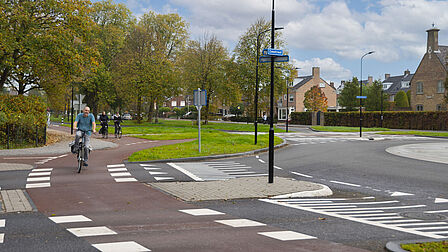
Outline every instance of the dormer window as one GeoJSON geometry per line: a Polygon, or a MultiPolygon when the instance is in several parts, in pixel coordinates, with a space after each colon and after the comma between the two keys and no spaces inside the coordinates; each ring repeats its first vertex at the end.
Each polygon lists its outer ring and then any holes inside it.
{"type": "Polygon", "coordinates": [[[410,82],[408,81],[402,81],[401,83],[401,87],[404,88],[409,88],[410,84],[409,86],[410,82]]]}

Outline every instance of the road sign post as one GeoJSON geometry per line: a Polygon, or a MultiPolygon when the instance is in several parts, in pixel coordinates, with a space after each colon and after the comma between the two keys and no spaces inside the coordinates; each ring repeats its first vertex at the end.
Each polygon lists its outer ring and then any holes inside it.
{"type": "Polygon", "coordinates": [[[202,106],[206,106],[207,105],[207,101],[206,96],[207,98],[206,91],[207,90],[201,90],[199,87],[198,90],[194,90],[194,104],[196,107],[198,111],[198,149],[200,154],[201,152],[201,110],[202,106]]]}

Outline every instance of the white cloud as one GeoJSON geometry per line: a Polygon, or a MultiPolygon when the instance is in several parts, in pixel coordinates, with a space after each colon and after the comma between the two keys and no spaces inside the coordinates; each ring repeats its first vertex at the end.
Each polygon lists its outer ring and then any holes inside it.
{"type": "Polygon", "coordinates": [[[337,87],[339,85],[337,80],[347,80],[352,78],[353,76],[352,72],[348,69],[345,68],[331,58],[313,58],[309,60],[301,61],[294,59],[292,61],[293,65],[300,68],[299,70],[299,76],[306,76],[312,74],[312,67],[320,67],[320,73],[321,77],[328,82],[334,82],[337,87]]]}

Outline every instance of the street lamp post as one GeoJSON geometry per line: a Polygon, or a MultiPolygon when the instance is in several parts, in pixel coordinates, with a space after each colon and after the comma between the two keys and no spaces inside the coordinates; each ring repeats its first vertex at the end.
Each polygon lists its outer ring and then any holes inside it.
{"type": "MultiPolygon", "coordinates": [[[[259,50],[260,46],[259,39],[260,41],[260,36],[267,32],[271,30],[272,29],[268,29],[258,33],[256,43],[256,52],[257,56],[256,61],[256,82],[255,86],[254,113],[254,125],[255,131],[254,130],[255,139],[254,141],[256,146],[257,143],[257,134],[258,114],[258,99],[259,79],[258,75],[259,61],[259,50]]],[[[285,29],[282,27],[276,27],[278,28],[274,28],[274,30],[280,30],[285,29]]]]}
{"type": "MultiPolygon", "coordinates": [[[[274,118],[274,63],[275,65],[274,60],[271,60],[271,72],[270,95],[270,117],[269,140],[269,162],[268,171],[269,169],[268,183],[273,183],[274,181],[274,123],[273,125],[274,118]]],[[[271,23],[272,27],[271,32],[271,48],[275,48],[275,41],[274,43],[275,35],[275,11],[274,4],[275,0],[273,0],[272,3],[272,16],[271,23]]]]}
{"type": "Polygon", "coordinates": [[[360,81],[360,99],[359,97],[360,103],[359,111],[360,113],[360,137],[362,137],[362,120],[363,122],[362,111],[363,100],[362,97],[362,62],[364,57],[366,56],[374,53],[374,51],[370,51],[370,52],[364,54],[361,58],[361,64],[360,81]]]}

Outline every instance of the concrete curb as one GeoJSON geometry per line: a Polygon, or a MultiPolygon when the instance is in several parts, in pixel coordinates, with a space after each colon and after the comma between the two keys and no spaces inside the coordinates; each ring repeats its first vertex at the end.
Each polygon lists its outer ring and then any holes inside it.
{"type": "Polygon", "coordinates": [[[422,243],[431,242],[444,241],[448,241],[447,239],[422,239],[418,240],[411,240],[393,241],[387,242],[385,247],[387,251],[396,252],[408,252],[407,250],[403,250],[401,247],[401,244],[405,244],[422,243]]]}
{"type": "Polygon", "coordinates": [[[272,199],[291,198],[295,198],[314,197],[322,197],[331,196],[333,193],[331,189],[327,186],[322,184],[317,184],[323,187],[322,189],[311,191],[306,191],[293,193],[275,196],[270,198],[272,198],[272,199]]]}
{"type": "MultiPolygon", "coordinates": [[[[213,159],[220,159],[227,158],[244,156],[253,155],[263,152],[267,151],[270,149],[268,148],[262,148],[264,149],[260,149],[241,153],[226,154],[209,156],[191,157],[186,158],[168,159],[157,160],[141,161],[124,161],[124,163],[152,163],[171,162],[184,162],[201,161],[213,159]]],[[[285,140],[284,142],[278,145],[274,146],[274,149],[277,149],[282,148],[288,145],[285,140]]]]}

